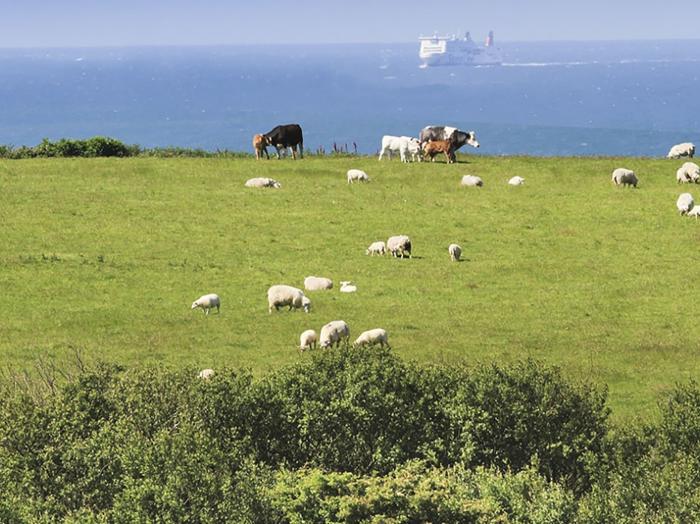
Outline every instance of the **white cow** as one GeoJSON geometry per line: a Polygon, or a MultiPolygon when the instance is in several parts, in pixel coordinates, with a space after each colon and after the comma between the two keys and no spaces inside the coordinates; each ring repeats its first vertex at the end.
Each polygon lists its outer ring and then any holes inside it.
{"type": "Polygon", "coordinates": [[[385,135],[382,139],[382,148],[379,155],[379,160],[381,161],[386,153],[390,160],[392,156],[392,152],[399,152],[401,161],[405,163],[409,162],[408,157],[408,153],[410,153],[412,161],[421,160],[420,149],[420,144],[417,138],[404,136],[396,137],[398,136],[385,135]]]}

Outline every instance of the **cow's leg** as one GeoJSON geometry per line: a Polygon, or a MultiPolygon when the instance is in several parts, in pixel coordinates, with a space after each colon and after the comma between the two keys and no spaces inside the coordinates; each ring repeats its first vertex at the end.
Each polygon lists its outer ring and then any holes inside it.
{"type": "Polygon", "coordinates": [[[275,147],[277,155],[277,159],[279,160],[281,159],[280,150],[280,149],[276,144],[275,147]]]}
{"type": "Polygon", "coordinates": [[[269,160],[269,155],[266,147],[263,147],[263,151],[267,159],[269,160]]]}
{"type": "Polygon", "coordinates": [[[385,151],[385,150],[386,149],[382,148],[379,154],[378,160],[381,161],[383,158],[385,151]]]}
{"type": "Polygon", "coordinates": [[[296,160],[296,146],[293,145],[288,148],[291,150],[292,154],[293,160],[296,160]]]}
{"type": "Polygon", "coordinates": [[[300,159],[303,159],[303,140],[301,140],[298,145],[299,149],[299,155],[300,159]]]}

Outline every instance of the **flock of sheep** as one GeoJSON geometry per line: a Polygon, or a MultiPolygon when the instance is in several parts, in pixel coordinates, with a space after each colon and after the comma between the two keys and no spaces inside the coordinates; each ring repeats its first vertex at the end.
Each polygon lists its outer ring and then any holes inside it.
{"type": "MultiPolygon", "coordinates": [[[[302,351],[318,347],[327,348],[349,343],[350,331],[348,324],[342,320],[334,320],[321,327],[320,334],[312,329],[305,330],[300,334],[298,350],[302,351]]],[[[312,302],[301,289],[288,285],[280,284],[271,286],[267,293],[269,314],[284,307],[290,309],[300,309],[308,313],[312,302]]],[[[411,257],[412,245],[411,239],[405,235],[392,236],[386,241],[375,241],[368,246],[365,252],[369,256],[390,254],[394,257],[411,257]]],[[[374,328],[361,333],[353,343],[353,347],[378,345],[390,347],[386,330],[382,328],[374,328]]],[[[692,162],[685,162],[676,172],[677,183],[700,183],[700,166],[692,162]]],[[[612,173],[612,181],[615,185],[637,187],[638,179],[634,171],[624,168],[617,168],[612,173]]],[[[700,217],[700,206],[695,207],[691,193],[682,193],[677,200],[677,207],[681,215],[700,217]]],[[[215,294],[207,294],[192,302],[192,309],[201,308],[207,316],[214,307],[219,313],[221,304],[220,297],[215,294]]],[[[333,281],[325,277],[308,276],[304,281],[305,291],[317,291],[333,289],[333,281]]],[[[666,158],[694,157],[695,148],[692,143],[673,145],[666,158]]],[[[245,181],[245,187],[267,188],[278,189],[282,187],[280,182],[271,178],[257,177],[245,181]]],[[[371,181],[366,172],[358,169],[349,169],[346,174],[347,184],[371,181]]],[[[479,176],[466,175],[461,178],[461,185],[469,187],[483,187],[483,181],[479,176]]],[[[457,262],[461,260],[462,248],[454,243],[447,248],[450,259],[457,262]]],[[[358,288],[349,281],[342,281],[340,291],[347,293],[355,292],[358,288]]],[[[524,185],[525,179],[515,175],[506,182],[512,186],[524,185]]],[[[205,369],[200,372],[200,377],[209,379],[214,373],[212,369],[205,369]]],[[[400,152],[403,160],[406,153],[413,153],[414,148],[408,147],[400,152]]],[[[410,146],[415,139],[406,138],[410,146]]]]}

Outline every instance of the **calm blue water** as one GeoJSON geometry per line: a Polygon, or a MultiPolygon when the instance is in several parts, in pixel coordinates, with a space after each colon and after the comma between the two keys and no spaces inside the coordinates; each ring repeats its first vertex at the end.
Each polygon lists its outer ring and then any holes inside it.
{"type": "Polygon", "coordinates": [[[700,40],[695,41],[552,43],[500,43],[506,62],[502,67],[454,67],[419,70],[418,43],[389,45],[271,46],[0,50],[0,144],[36,145],[43,138],[83,138],[100,134],[147,146],[173,146],[250,150],[251,134],[267,131],[279,123],[300,122],[308,149],[355,142],[362,153],[374,153],[383,134],[414,135],[427,124],[449,124],[476,131],[482,147],[477,154],[584,155],[664,155],[672,143],[700,140],[700,40]]]}

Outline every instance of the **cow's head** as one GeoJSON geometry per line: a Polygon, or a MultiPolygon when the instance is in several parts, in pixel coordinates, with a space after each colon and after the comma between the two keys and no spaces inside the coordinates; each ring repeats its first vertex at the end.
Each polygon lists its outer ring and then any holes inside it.
{"type": "Polygon", "coordinates": [[[468,132],[467,133],[467,139],[466,143],[473,147],[478,148],[480,147],[480,143],[476,140],[476,136],[474,131],[470,131],[468,132]]]}

